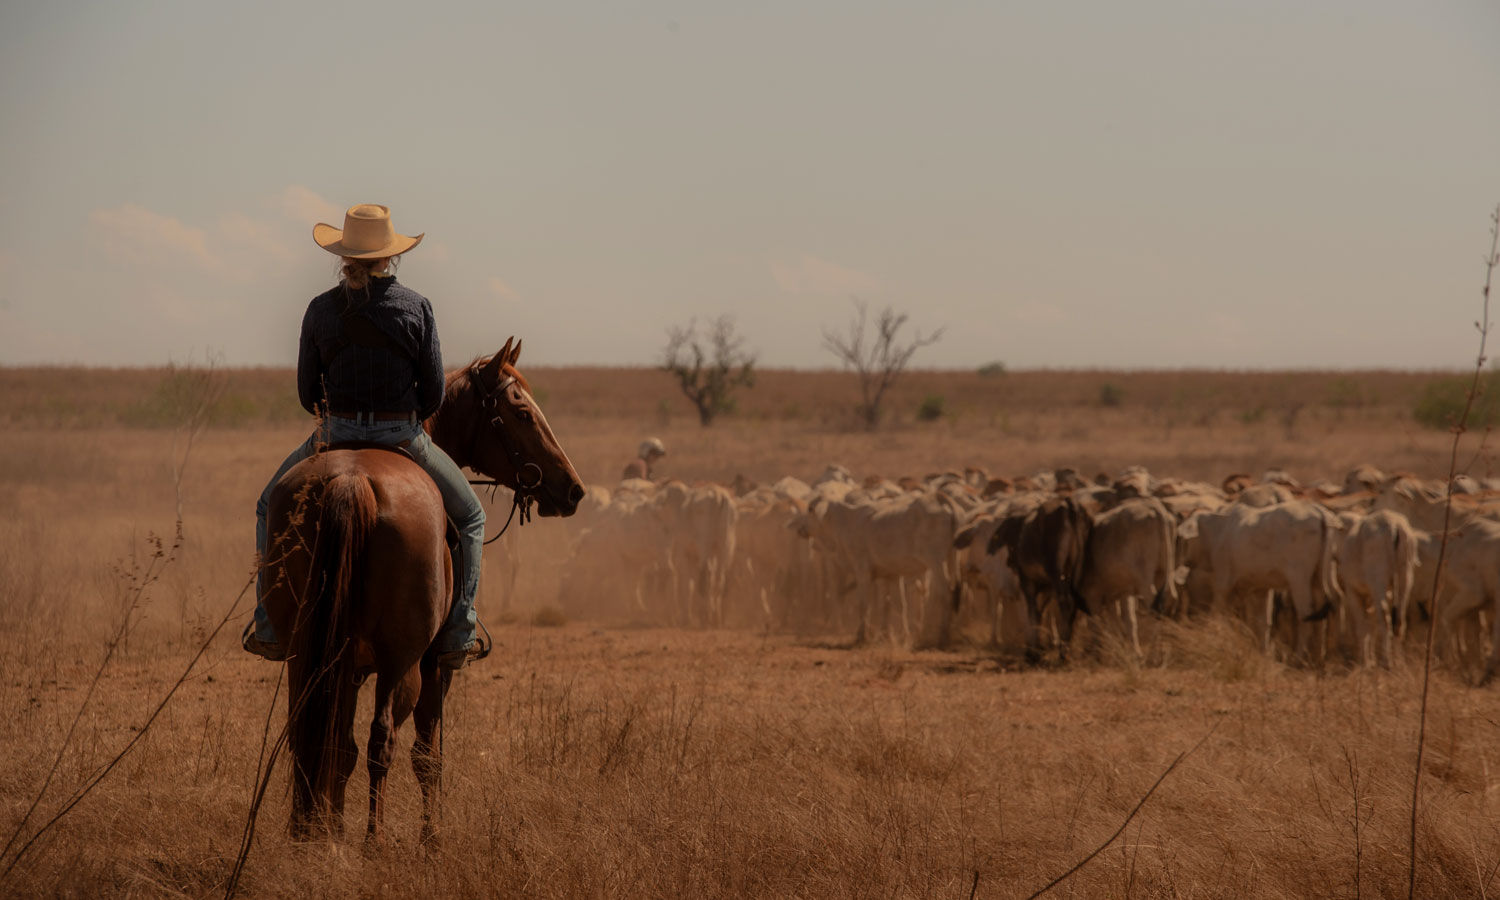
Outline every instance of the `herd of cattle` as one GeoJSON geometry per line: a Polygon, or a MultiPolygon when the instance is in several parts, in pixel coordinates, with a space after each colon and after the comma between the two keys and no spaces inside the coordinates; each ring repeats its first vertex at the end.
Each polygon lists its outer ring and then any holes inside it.
{"type": "Polygon", "coordinates": [[[1210,613],[1241,615],[1255,628],[1267,653],[1284,643],[1294,659],[1320,658],[1334,646],[1365,662],[1387,661],[1411,622],[1429,618],[1441,533],[1448,531],[1436,616],[1439,646],[1450,652],[1484,653],[1486,676],[1500,664],[1500,490],[1462,475],[1454,480],[1451,518],[1446,518],[1448,486],[1359,466],[1341,484],[1300,485],[1284,472],[1231,476],[1219,485],[1154,476],[1140,467],[1086,481],[1070,468],[1016,479],[994,478],[978,468],[915,479],[854,478],[844,467],[831,466],[811,484],[789,477],[765,486],[739,479],[731,486],[625,480],[613,492],[593,487],[581,511],[560,587],[560,606],[574,615],[614,615],[685,626],[750,625],[774,629],[851,628],[857,644],[878,633],[919,646],[944,646],[960,612],[989,617],[992,641],[1019,641],[1032,659],[1053,647],[1066,658],[1079,614],[1116,633],[1134,653],[1141,654],[1140,618],[1148,613],[1178,619],[1210,613]]]}

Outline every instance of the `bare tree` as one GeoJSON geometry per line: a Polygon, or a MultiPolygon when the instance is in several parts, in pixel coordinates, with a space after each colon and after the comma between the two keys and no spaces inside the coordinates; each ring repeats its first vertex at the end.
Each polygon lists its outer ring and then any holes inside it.
{"type": "Polygon", "coordinates": [[[675,376],[683,393],[697,408],[702,426],[709,426],[716,416],[734,409],[733,394],[739,387],[753,387],[755,356],[744,348],[744,338],[736,333],[733,317],[722,315],[710,321],[701,332],[695,318],[685,327],[670,327],[661,368],[675,376]]]}
{"type": "Polygon", "coordinates": [[[882,403],[887,392],[902,373],[916,351],[938,341],[943,333],[943,328],[924,334],[917,330],[909,340],[901,341],[900,333],[910,317],[887,306],[875,317],[873,334],[868,334],[869,310],[865,302],[855,297],[853,301],[856,311],[848,326],[847,333],[839,333],[825,328],[823,332],[823,346],[858,375],[861,397],[857,412],[867,427],[873,429],[879,424],[882,403]]]}

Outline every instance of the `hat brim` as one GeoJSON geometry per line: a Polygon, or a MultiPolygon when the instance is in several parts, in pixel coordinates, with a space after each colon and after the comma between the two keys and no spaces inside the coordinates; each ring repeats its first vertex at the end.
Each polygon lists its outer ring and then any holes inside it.
{"type": "Polygon", "coordinates": [[[342,257],[360,259],[375,259],[386,258],[405,253],[418,245],[425,236],[425,232],[416,236],[394,235],[393,240],[385,246],[372,250],[357,250],[347,247],[342,243],[343,231],[325,223],[319,223],[314,226],[313,233],[314,240],[322,249],[342,257]]]}

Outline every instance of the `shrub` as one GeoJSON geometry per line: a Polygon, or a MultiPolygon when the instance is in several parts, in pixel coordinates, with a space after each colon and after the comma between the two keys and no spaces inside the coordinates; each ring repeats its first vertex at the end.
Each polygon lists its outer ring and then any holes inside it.
{"type": "MultiPolygon", "coordinates": [[[[1427,427],[1445,429],[1457,424],[1465,406],[1472,379],[1462,376],[1452,376],[1428,382],[1413,409],[1413,419],[1427,427]]],[[[1480,379],[1479,390],[1470,413],[1468,426],[1487,427],[1500,423],[1500,372],[1488,372],[1480,379]]]]}
{"type": "Polygon", "coordinates": [[[993,361],[977,368],[977,374],[982,377],[991,378],[1005,375],[1007,371],[1006,366],[1002,361],[993,361]]]}
{"type": "Polygon", "coordinates": [[[1107,407],[1117,407],[1121,405],[1123,401],[1124,393],[1123,389],[1112,383],[1107,382],[1101,386],[1099,393],[1099,405],[1107,407]]]}
{"type": "Polygon", "coordinates": [[[734,396],[736,389],[754,387],[756,356],[745,349],[745,339],[737,333],[732,316],[724,315],[710,322],[701,334],[695,319],[686,326],[669,329],[667,343],[662,353],[660,368],[674,376],[682,392],[695,406],[700,416],[700,423],[706,428],[719,414],[734,413],[734,396]]]}
{"type": "Polygon", "coordinates": [[[925,422],[935,421],[943,417],[945,413],[945,401],[942,395],[928,395],[920,404],[916,413],[918,420],[925,422]]]}

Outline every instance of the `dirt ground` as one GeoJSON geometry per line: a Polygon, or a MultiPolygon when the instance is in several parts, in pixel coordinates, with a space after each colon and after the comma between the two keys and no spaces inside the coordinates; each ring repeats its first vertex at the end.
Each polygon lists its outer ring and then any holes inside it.
{"type": "MultiPolygon", "coordinates": [[[[388,848],[364,849],[364,768],[352,780],[346,839],[302,845],[287,836],[288,776],[279,768],[259,819],[239,895],[248,897],[501,896],[578,897],[1026,897],[1108,838],[1176,757],[1193,748],[1109,848],[1052,895],[1082,897],[1404,897],[1419,671],[1410,654],[1387,672],[1333,663],[1313,671],[1262,658],[1239,622],[1216,620],[1153,627],[1148,665],[1111,650],[1062,668],[1037,669],[975,643],[920,654],[886,644],[849,650],[848,635],[669,630],[613,621],[564,621],[548,608],[573,523],[538,520],[523,533],[514,596],[498,596],[500,558],[488,560],[480,608],[498,638],[496,654],[457,677],[445,730],[445,803],[439,844],[417,847],[418,790],[407,765],[391,776],[388,848]]],[[[220,896],[240,846],[262,744],[285,717],[276,665],[249,658],[236,644],[249,605],[233,601],[250,574],[254,496],[304,428],[293,421],[214,427],[195,444],[182,484],[184,545],[153,561],[152,532],[171,544],[176,510],[170,429],[106,421],[15,422],[0,435],[0,698],[0,841],[17,833],[0,866],[127,745],[131,750],[0,878],[0,896],[220,896]],[[230,609],[230,622],[189,672],[190,659],[230,609]],[[143,734],[148,718],[185,670],[190,674],[143,734]],[[97,683],[93,680],[122,622],[127,625],[97,683]]],[[[663,434],[673,475],[702,479],[813,477],[827,461],[893,476],[978,463],[1006,475],[1062,464],[1110,469],[1141,461],[1160,473],[1204,478],[1283,464],[1304,480],[1337,479],[1355,461],[1430,474],[1444,466],[1446,435],[1413,427],[1395,403],[1302,412],[1291,422],[1224,413],[1195,425],[1092,404],[974,413],[926,426],[904,421],[871,435],[813,418],[730,419],[706,432],[676,413],[599,416],[577,406],[550,417],[586,480],[608,482],[643,432],[663,434]]],[[[1440,670],[1433,683],[1419,844],[1417,897],[1497,896],[1500,812],[1494,805],[1497,696],[1440,670]]]]}

